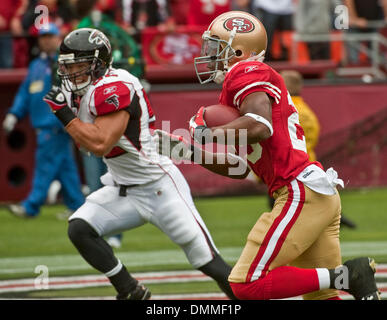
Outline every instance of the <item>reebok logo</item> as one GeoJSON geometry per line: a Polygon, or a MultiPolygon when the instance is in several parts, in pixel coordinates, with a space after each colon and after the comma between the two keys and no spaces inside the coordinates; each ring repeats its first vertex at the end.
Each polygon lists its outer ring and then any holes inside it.
{"type": "Polygon", "coordinates": [[[113,86],[111,87],[105,88],[103,92],[104,95],[110,94],[116,91],[117,91],[117,86],[113,86]]]}
{"type": "Polygon", "coordinates": [[[245,73],[249,73],[250,72],[258,69],[260,67],[256,66],[250,66],[245,68],[245,73]]]}

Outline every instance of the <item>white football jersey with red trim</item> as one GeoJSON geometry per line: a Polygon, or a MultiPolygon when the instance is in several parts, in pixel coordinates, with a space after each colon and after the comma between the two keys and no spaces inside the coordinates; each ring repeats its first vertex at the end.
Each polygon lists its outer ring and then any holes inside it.
{"type": "MultiPolygon", "coordinates": [[[[273,100],[272,107],[272,119],[273,135],[269,138],[261,142],[248,146],[248,151],[247,160],[250,167],[265,183],[269,188],[270,194],[277,189],[289,183],[311,163],[308,158],[303,130],[299,123],[299,118],[297,110],[294,105],[281,76],[269,66],[263,63],[256,61],[242,61],[233,66],[226,76],[223,84],[223,88],[219,100],[221,104],[231,106],[239,109],[244,99],[250,94],[258,91],[267,93],[273,100]]],[[[321,164],[317,162],[312,162],[315,164],[322,168],[321,164]]]]}
{"type": "Polygon", "coordinates": [[[128,125],[123,135],[108,154],[103,158],[114,181],[118,184],[126,185],[141,184],[156,180],[168,172],[173,164],[169,158],[158,154],[150,129],[154,123],[155,118],[146,94],[138,78],[135,77],[125,70],[111,68],[106,75],[100,78],[91,85],[85,94],[78,103],[72,100],[71,94],[66,93],[66,98],[73,111],[81,121],[88,123],[93,123],[96,117],[126,109],[130,115],[128,125]]]}

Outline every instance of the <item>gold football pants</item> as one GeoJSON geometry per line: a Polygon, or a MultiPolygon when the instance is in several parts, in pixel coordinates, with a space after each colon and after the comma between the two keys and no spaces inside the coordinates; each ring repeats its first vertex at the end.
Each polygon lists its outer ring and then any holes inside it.
{"type": "MultiPolygon", "coordinates": [[[[240,283],[251,282],[263,277],[271,270],[280,266],[289,265],[302,268],[334,268],[341,265],[341,258],[339,236],[341,204],[338,192],[333,195],[324,195],[313,191],[297,180],[293,180],[289,185],[279,189],[274,193],[275,203],[272,211],[263,213],[258,220],[248,235],[247,242],[239,259],[233,269],[229,277],[230,282],[240,283]]],[[[339,295],[336,290],[327,289],[304,295],[304,299],[326,299],[339,295]]]]}

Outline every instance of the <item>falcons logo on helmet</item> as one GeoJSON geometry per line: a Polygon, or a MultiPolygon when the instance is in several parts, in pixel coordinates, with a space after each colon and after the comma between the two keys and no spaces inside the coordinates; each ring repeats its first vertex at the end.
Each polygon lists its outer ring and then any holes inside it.
{"type": "Polygon", "coordinates": [[[105,100],[105,102],[109,104],[113,104],[117,110],[118,106],[119,108],[119,102],[118,95],[114,94],[112,95],[105,100]]]}
{"type": "Polygon", "coordinates": [[[106,36],[101,32],[98,30],[94,30],[90,35],[88,40],[89,40],[90,43],[94,43],[98,45],[101,45],[102,43],[107,47],[110,52],[111,50],[111,48],[110,43],[106,36]]]}

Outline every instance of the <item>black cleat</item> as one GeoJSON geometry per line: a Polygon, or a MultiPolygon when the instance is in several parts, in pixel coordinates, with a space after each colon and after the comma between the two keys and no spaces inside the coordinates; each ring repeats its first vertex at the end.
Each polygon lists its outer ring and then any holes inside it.
{"type": "Polygon", "coordinates": [[[151,295],[151,293],[148,288],[147,289],[144,285],[138,284],[133,292],[129,295],[128,299],[131,300],[146,300],[150,299],[151,295]]]}
{"type": "Polygon", "coordinates": [[[141,284],[138,284],[134,290],[128,295],[129,294],[121,295],[123,294],[118,294],[116,297],[117,300],[146,300],[150,299],[151,295],[151,293],[148,288],[141,284]]]}
{"type": "Polygon", "coordinates": [[[358,258],[344,262],[344,266],[348,267],[349,278],[348,280],[349,290],[344,290],[353,295],[356,300],[381,300],[379,292],[377,288],[376,283],[374,276],[376,269],[376,265],[375,260],[367,257],[362,257],[358,258]]]}

